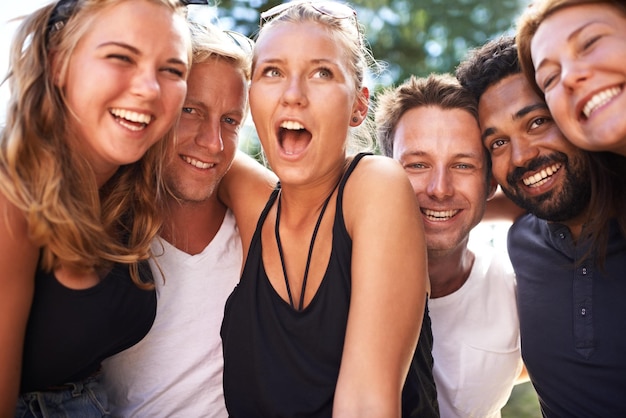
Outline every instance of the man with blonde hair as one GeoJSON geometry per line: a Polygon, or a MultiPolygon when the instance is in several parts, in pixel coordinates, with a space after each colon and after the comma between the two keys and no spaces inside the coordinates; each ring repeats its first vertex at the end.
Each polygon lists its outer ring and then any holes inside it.
{"type": "Polygon", "coordinates": [[[158,265],[152,264],[158,298],[156,319],[148,335],[136,345],[107,360],[103,365],[105,383],[108,389],[113,416],[127,417],[168,416],[195,417],[227,417],[222,386],[223,359],[220,330],[226,300],[238,282],[242,263],[241,242],[233,214],[217,197],[217,187],[231,164],[237,149],[239,130],[247,114],[247,87],[250,75],[250,46],[244,35],[223,31],[215,27],[190,23],[193,45],[193,62],[188,81],[188,90],[177,131],[178,140],[174,154],[164,169],[164,180],[169,192],[163,203],[164,224],[159,238],[152,246],[158,265]]]}

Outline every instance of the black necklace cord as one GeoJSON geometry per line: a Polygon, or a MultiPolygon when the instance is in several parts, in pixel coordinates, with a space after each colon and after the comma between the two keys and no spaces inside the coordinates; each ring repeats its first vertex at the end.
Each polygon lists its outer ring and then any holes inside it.
{"type": "MultiPolygon", "coordinates": [[[[310,243],[304,275],[302,285],[298,311],[302,311],[303,307],[307,280],[315,241],[322,219],[331,198],[339,183],[338,182],[325,200],[315,226],[310,243]]],[[[282,190],[279,190],[276,219],[275,224],[275,233],[279,255],[283,272],[290,305],[293,309],[296,309],[294,304],[286,269],[286,267],[279,230],[280,220],[282,190]]]]}

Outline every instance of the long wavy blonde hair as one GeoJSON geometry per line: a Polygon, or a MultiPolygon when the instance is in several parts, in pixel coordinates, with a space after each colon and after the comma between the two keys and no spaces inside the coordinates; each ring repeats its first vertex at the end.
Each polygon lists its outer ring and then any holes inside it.
{"type": "MultiPolygon", "coordinates": [[[[72,15],[61,30],[49,32],[48,23],[55,4],[45,6],[25,18],[14,37],[10,53],[9,71],[4,81],[8,81],[11,92],[6,115],[6,125],[0,134],[0,191],[25,214],[31,240],[41,247],[40,268],[50,271],[62,265],[84,272],[95,270],[103,273],[114,263],[130,264],[132,280],[141,287],[151,287],[139,278],[138,263],[151,257],[150,244],[162,224],[155,200],[163,193],[161,175],[163,160],[175,141],[173,128],[138,161],[121,167],[102,187],[98,187],[93,169],[84,157],[71,146],[75,140],[67,128],[69,115],[61,90],[55,86],[51,69],[52,52],[64,72],[79,40],[88,30],[101,11],[125,0],[78,0],[72,15]]],[[[177,0],[148,0],[162,5],[184,16],[184,9],[177,0]]]]}

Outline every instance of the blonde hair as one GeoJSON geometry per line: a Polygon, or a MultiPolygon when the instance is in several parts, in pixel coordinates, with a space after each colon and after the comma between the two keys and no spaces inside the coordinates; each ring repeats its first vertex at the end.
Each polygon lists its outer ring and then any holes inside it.
{"type": "Polygon", "coordinates": [[[237,69],[241,70],[248,81],[250,81],[253,40],[248,40],[249,44],[240,46],[239,42],[245,42],[244,35],[233,32],[224,31],[212,24],[202,24],[191,21],[189,24],[192,42],[192,46],[193,64],[198,64],[206,62],[212,59],[223,59],[228,61],[237,69]],[[241,37],[241,41],[233,37],[235,36],[241,37]],[[249,47],[249,52],[245,49],[249,47]]]}
{"type": "MultiPolygon", "coordinates": [[[[90,163],[71,145],[76,140],[66,128],[69,117],[62,93],[55,85],[51,68],[51,56],[60,64],[60,76],[63,77],[75,47],[100,12],[124,0],[79,0],[72,14],[61,30],[49,31],[48,23],[56,3],[43,7],[26,17],[18,29],[11,47],[8,80],[11,93],[7,110],[6,125],[0,135],[0,191],[17,207],[22,210],[28,223],[29,238],[41,247],[40,268],[49,271],[62,265],[86,272],[90,270],[105,271],[114,263],[130,264],[132,280],[141,287],[150,287],[152,283],[142,283],[138,273],[138,263],[151,257],[150,244],[160,227],[161,218],[154,201],[163,191],[161,176],[163,159],[173,145],[173,128],[137,162],[123,166],[99,189],[90,163]]],[[[183,8],[177,0],[149,0],[184,16],[183,8]]]]}

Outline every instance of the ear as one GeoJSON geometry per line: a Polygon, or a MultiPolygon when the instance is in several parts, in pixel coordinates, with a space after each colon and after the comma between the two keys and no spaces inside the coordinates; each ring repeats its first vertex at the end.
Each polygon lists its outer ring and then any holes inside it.
{"type": "Polygon", "coordinates": [[[487,197],[487,201],[491,200],[494,197],[497,190],[498,184],[494,178],[492,176],[489,187],[489,191],[487,197]]]}
{"type": "Polygon", "coordinates": [[[362,87],[358,96],[355,101],[353,108],[350,124],[350,126],[355,127],[360,125],[367,116],[369,108],[369,91],[367,87],[362,87]]]}

